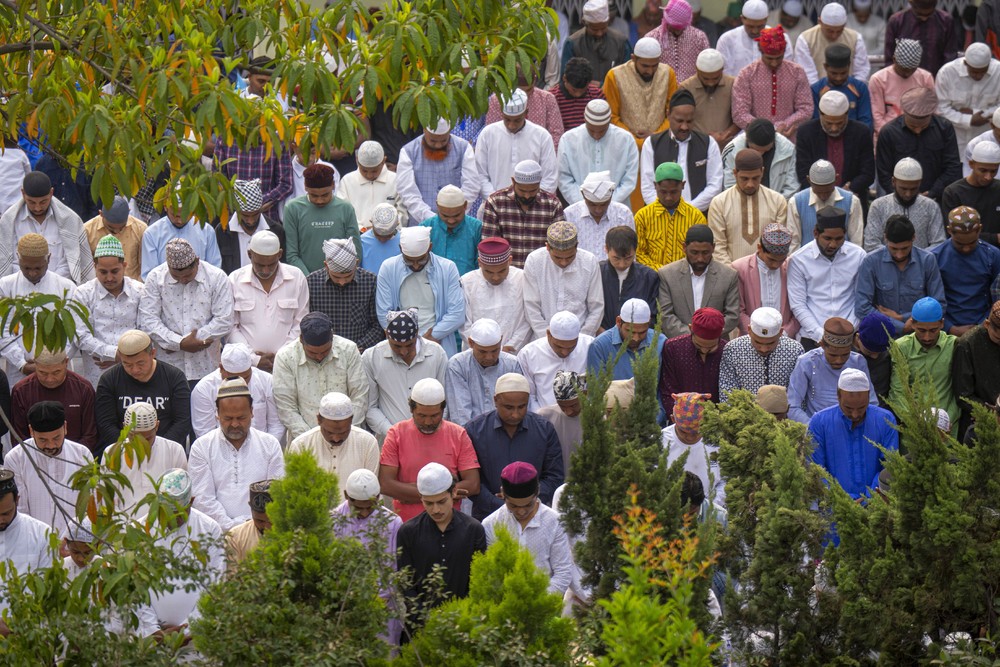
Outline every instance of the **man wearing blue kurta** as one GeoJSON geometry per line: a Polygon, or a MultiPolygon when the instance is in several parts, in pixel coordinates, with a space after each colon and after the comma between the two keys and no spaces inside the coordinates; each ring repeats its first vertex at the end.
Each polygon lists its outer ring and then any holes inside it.
{"type": "Polygon", "coordinates": [[[166,261],[166,245],[172,239],[179,238],[187,241],[200,259],[221,269],[222,261],[215,230],[211,225],[201,223],[193,218],[185,222],[180,216],[179,208],[168,201],[165,205],[166,215],[150,225],[142,236],[142,277],[144,281],[150,271],[166,261]]]}
{"type": "Polygon", "coordinates": [[[1000,273],[1000,250],[980,240],[982,226],[979,213],[971,207],[961,206],[949,211],[946,230],[951,238],[930,249],[936,258],[945,290],[947,309],[945,313],[945,332],[959,337],[984,321],[988,316],[993,303],[991,288],[1000,273]]]}
{"type": "Polygon", "coordinates": [[[497,321],[482,317],[469,328],[467,337],[470,348],[458,353],[449,360],[446,376],[445,389],[450,421],[463,426],[473,419],[494,409],[494,392],[497,379],[508,373],[522,374],[522,369],[515,355],[502,351],[502,331],[497,321]]]}
{"type": "Polygon", "coordinates": [[[651,311],[645,300],[632,298],[624,303],[616,320],[616,325],[596,337],[589,347],[587,365],[590,372],[599,373],[608,362],[618,357],[613,370],[612,380],[626,380],[634,377],[633,364],[639,355],[655,341],[658,361],[667,337],[662,334],[657,335],[655,329],[651,327],[651,311]],[[618,358],[619,351],[627,339],[627,350],[618,358]]]}
{"type": "Polygon", "coordinates": [[[437,195],[437,214],[423,221],[420,225],[431,229],[431,241],[434,254],[450,260],[455,263],[460,275],[476,270],[478,253],[477,247],[481,239],[482,222],[467,214],[468,203],[462,190],[454,185],[446,185],[437,195]]]}
{"type": "MultiPolygon", "coordinates": [[[[820,347],[809,351],[799,357],[792,372],[787,389],[789,405],[788,418],[807,425],[812,416],[819,411],[837,404],[837,391],[839,378],[846,369],[862,370],[868,378],[866,359],[859,353],[852,351],[855,329],[851,322],[843,318],[834,317],[826,320],[820,347]]],[[[869,381],[869,403],[878,405],[878,398],[874,388],[869,381]]]]}
{"type": "Polygon", "coordinates": [[[813,461],[827,470],[852,498],[860,498],[868,488],[874,486],[876,478],[883,468],[884,456],[879,446],[887,450],[898,450],[898,433],[894,428],[896,421],[891,412],[869,403],[870,381],[864,372],[854,369],[847,369],[841,373],[838,383],[838,403],[815,414],[809,421],[809,431],[816,445],[813,455],[813,461]]]}

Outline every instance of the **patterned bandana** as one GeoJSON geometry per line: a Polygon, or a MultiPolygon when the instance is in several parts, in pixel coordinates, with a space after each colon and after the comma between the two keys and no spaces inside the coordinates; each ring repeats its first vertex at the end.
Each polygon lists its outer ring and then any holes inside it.
{"type": "Polygon", "coordinates": [[[570,371],[558,371],[555,376],[553,384],[553,389],[555,397],[557,401],[569,401],[578,398],[580,393],[586,391],[586,376],[570,371]]]}
{"type": "Polygon", "coordinates": [[[771,56],[784,55],[787,43],[782,25],[779,25],[773,28],[764,28],[757,39],[761,53],[771,56]]]}
{"type": "Polygon", "coordinates": [[[357,267],[357,253],[353,240],[349,239],[328,239],[323,242],[322,247],[324,253],[326,265],[329,270],[338,273],[345,273],[354,271],[357,267]]]}
{"type": "Polygon", "coordinates": [[[778,223],[770,223],[764,229],[761,236],[761,244],[764,250],[769,253],[779,255],[786,255],[789,251],[792,238],[789,229],[778,223]]]}
{"type": "Polygon", "coordinates": [[[947,226],[960,232],[968,232],[981,223],[981,219],[977,210],[968,206],[960,206],[951,210],[947,217],[948,222],[947,226]]]}
{"type": "Polygon", "coordinates": [[[166,262],[169,268],[177,270],[185,269],[191,266],[198,258],[190,243],[184,239],[174,238],[167,243],[166,248],[166,262]]]}
{"type": "Polygon", "coordinates": [[[394,341],[402,343],[409,342],[417,337],[417,326],[418,314],[417,309],[413,308],[404,311],[389,311],[387,315],[387,321],[386,334],[394,341]]]}
{"type": "Polygon", "coordinates": [[[699,429],[705,409],[704,402],[712,397],[708,394],[704,394],[695,392],[687,392],[678,394],[671,394],[675,401],[673,412],[674,422],[683,428],[690,430],[699,429]]]}
{"type": "Polygon", "coordinates": [[[115,257],[125,259],[125,254],[121,242],[115,237],[111,235],[106,235],[99,240],[94,252],[94,259],[98,259],[102,257],[115,257]]]}
{"type": "Polygon", "coordinates": [[[662,25],[672,30],[682,30],[691,25],[693,15],[693,11],[690,5],[684,0],[670,0],[663,10],[662,25]]]}
{"type": "Polygon", "coordinates": [[[894,55],[894,61],[902,67],[906,69],[915,69],[919,67],[922,57],[923,50],[920,42],[912,39],[897,39],[894,55]]]}
{"type": "Polygon", "coordinates": [[[234,189],[237,205],[240,211],[244,213],[259,211],[263,206],[263,197],[260,178],[256,178],[251,180],[236,180],[234,184],[234,189]]]}
{"type": "Polygon", "coordinates": [[[249,488],[249,502],[252,512],[265,513],[267,504],[271,502],[272,498],[269,492],[271,480],[265,480],[252,483],[249,488]]]}

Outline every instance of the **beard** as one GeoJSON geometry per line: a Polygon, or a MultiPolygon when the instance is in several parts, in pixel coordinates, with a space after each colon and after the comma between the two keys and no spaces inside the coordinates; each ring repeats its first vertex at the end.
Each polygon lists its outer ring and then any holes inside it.
{"type": "Polygon", "coordinates": [[[537,197],[532,197],[528,198],[515,195],[515,198],[518,204],[524,207],[531,206],[536,201],[537,197]]]}

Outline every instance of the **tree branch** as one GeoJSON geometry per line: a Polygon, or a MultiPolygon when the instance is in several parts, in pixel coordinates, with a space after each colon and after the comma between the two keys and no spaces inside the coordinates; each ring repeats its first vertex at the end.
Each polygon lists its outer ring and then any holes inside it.
{"type": "Polygon", "coordinates": [[[30,51],[49,51],[54,49],[54,42],[48,41],[40,41],[38,42],[19,42],[0,45],[0,55],[30,51]]]}

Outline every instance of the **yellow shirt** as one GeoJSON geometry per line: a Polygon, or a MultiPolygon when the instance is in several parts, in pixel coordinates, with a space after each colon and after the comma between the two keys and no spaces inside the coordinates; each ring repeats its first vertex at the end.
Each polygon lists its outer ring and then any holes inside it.
{"type": "Polygon", "coordinates": [[[146,223],[130,215],[126,222],[126,226],[118,233],[112,233],[105,225],[103,219],[100,215],[88,221],[83,225],[92,253],[95,249],[100,239],[107,235],[115,236],[122,244],[127,265],[125,272],[127,276],[142,283],[141,268],[141,260],[142,238],[147,227],[146,223]]]}
{"type": "Polygon", "coordinates": [[[682,199],[672,215],[667,210],[658,200],[640,209],[635,216],[635,225],[638,238],[638,246],[635,260],[655,270],[684,257],[683,243],[688,229],[693,225],[706,223],[705,216],[697,209],[682,199]]]}

